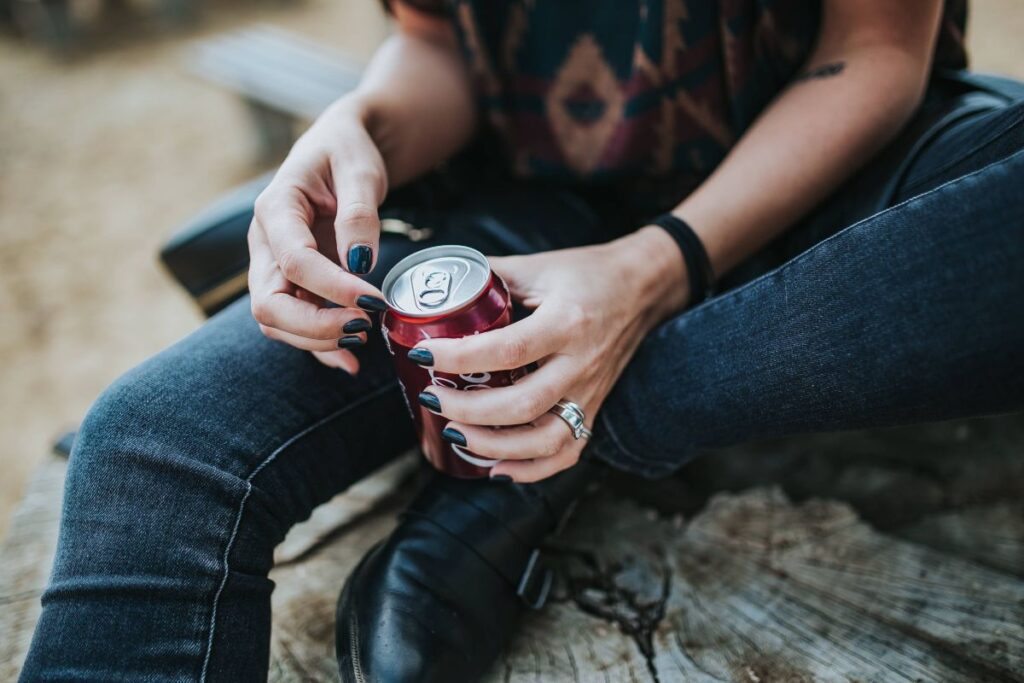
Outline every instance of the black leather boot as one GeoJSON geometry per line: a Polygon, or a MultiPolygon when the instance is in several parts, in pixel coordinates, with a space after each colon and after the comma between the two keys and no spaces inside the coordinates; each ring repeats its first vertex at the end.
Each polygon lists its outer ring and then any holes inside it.
{"type": "Polygon", "coordinates": [[[540,559],[539,547],[544,538],[558,527],[588,484],[602,474],[603,465],[582,460],[576,466],[536,484],[454,479],[436,473],[405,512],[390,537],[370,550],[351,574],[338,601],[336,641],[340,675],[344,683],[465,683],[479,679],[504,648],[525,608],[542,608],[551,585],[552,574],[540,559]]]}

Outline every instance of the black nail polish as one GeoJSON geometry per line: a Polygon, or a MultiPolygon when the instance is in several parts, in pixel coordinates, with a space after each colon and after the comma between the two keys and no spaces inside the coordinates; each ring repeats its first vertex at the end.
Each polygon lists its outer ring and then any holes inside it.
{"type": "Polygon", "coordinates": [[[359,347],[365,344],[365,341],[361,338],[357,336],[345,336],[338,340],[337,345],[340,348],[347,349],[359,347]]]}
{"type": "Polygon", "coordinates": [[[387,303],[382,299],[367,295],[360,295],[356,301],[356,305],[363,310],[374,312],[384,312],[387,308],[387,303]]]}
{"type": "Polygon", "coordinates": [[[421,348],[412,348],[407,355],[408,359],[422,366],[433,366],[434,362],[434,358],[429,350],[421,348]]]}
{"type": "Polygon", "coordinates": [[[451,443],[461,447],[467,447],[467,441],[464,435],[460,432],[452,428],[445,428],[441,434],[444,439],[451,443]]]}
{"type": "Polygon", "coordinates": [[[433,412],[437,413],[441,413],[441,405],[437,396],[432,393],[423,390],[418,396],[418,400],[420,404],[433,412]]]}
{"type": "Polygon", "coordinates": [[[350,272],[356,274],[363,274],[368,273],[372,264],[373,251],[368,245],[354,245],[349,250],[347,257],[347,265],[350,272]]]}
{"type": "Polygon", "coordinates": [[[371,323],[365,319],[359,318],[360,319],[355,319],[345,323],[342,329],[345,334],[353,334],[366,331],[371,328],[371,323]]]}
{"type": "Polygon", "coordinates": [[[514,481],[512,477],[508,475],[504,474],[497,474],[490,477],[491,481],[506,482],[512,482],[514,481]]]}

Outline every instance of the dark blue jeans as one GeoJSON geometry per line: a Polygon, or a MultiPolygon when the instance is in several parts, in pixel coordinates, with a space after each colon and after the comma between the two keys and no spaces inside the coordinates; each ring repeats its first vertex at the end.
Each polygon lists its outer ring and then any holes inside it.
{"type": "MultiPolygon", "coordinates": [[[[314,508],[412,445],[414,434],[386,355],[378,343],[362,351],[363,371],[356,379],[322,366],[308,354],[262,338],[243,300],[176,345],[123,376],[99,398],[84,423],[70,461],[58,551],[23,680],[261,680],[268,674],[272,550],[292,525],[308,517],[314,508]]],[[[768,436],[945,418],[1020,409],[1024,400],[1024,106],[1017,105],[964,120],[932,143],[901,182],[897,204],[850,225],[834,217],[856,215],[865,197],[853,189],[840,192],[776,248],[798,250],[799,239],[818,243],[783,264],[658,327],[644,342],[605,405],[589,452],[620,468],[652,476],[668,474],[702,448],[768,436]]],[[[440,239],[493,248],[477,234],[445,234],[440,239]]],[[[384,262],[400,256],[401,247],[389,241],[384,262]]],[[[567,246],[547,240],[534,248],[567,246]]]]}

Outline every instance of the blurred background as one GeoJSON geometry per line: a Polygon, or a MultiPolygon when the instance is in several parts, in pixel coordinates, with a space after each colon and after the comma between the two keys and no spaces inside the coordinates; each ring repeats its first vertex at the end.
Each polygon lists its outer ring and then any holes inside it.
{"type": "MultiPolygon", "coordinates": [[[[157,252],[170,233],[226,191],[272,168],[286,147],[281,114],[255,102],[265,95],[249,73],[264,61],[312,60],[322,49],[364,63],[389,28],[376,0],[0,0],[0,373],[0,535],[30,473],[58,436],[78,423],[97,394],[119,374],[188,333],[203,321],[199,310],[158,264],[157,252]]],[[[971,0],[968,43],[974,69],[1024,77],[1024,0],[971,0]]],[[[301,128],[316,91],[287,104],[301,128]]],[[[276,86],[293,95],[302,88],[284,81],[276,86]]]]}

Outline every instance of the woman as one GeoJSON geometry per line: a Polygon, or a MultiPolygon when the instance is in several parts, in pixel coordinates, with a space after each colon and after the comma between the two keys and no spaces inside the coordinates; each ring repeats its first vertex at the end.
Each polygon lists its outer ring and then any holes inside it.
{"type": "Polygon", "coordinates": [[[433,240],[481,247],[531,314],[507,328],[459,340],[433,339],[415,349],[415,360],[452,374],[541,365],[515,386],[469,395],[437,386],[419,397],[422,405],[449,418],[447,438],[481,455],[501,458],[489,481],[430,480],[390,538],[369,553],[350,578],[339,603],[337,636],[341,677],[346,681],[460,681],[478,678],[511,636],[524,603],[543,604],[545,576],[534,551],[604,464],[653,477],[671,473],[698,449],[767,436],[1015,410],[1024,400],[1024,199],[1024,108],[932,74],[939,67],[962,68],[963,9],[937,0],[638,2],[405,1],[392,3],[399,30],[379,50],[357,91],[338,100],[299,141],[256,206],[250,235],[250,298],[115,383],[91,410],[72,455],[58,555],[23,678],[253,680],[267,677],[271,549],[313,508],[409,447],[415,438],[386,354],[368,333],[383,302],[375,284],[409,245],[380,238],[379,207],[387,196],[481,138],[487,166],[507,169],[504,181],[477,165],[453,211],[486,214],[527,207],[533,218],[515,234],[446,224],[433,240]],[[576,403],[594,437],[573,433],[550,408],[561,399],[576,403]]]}

